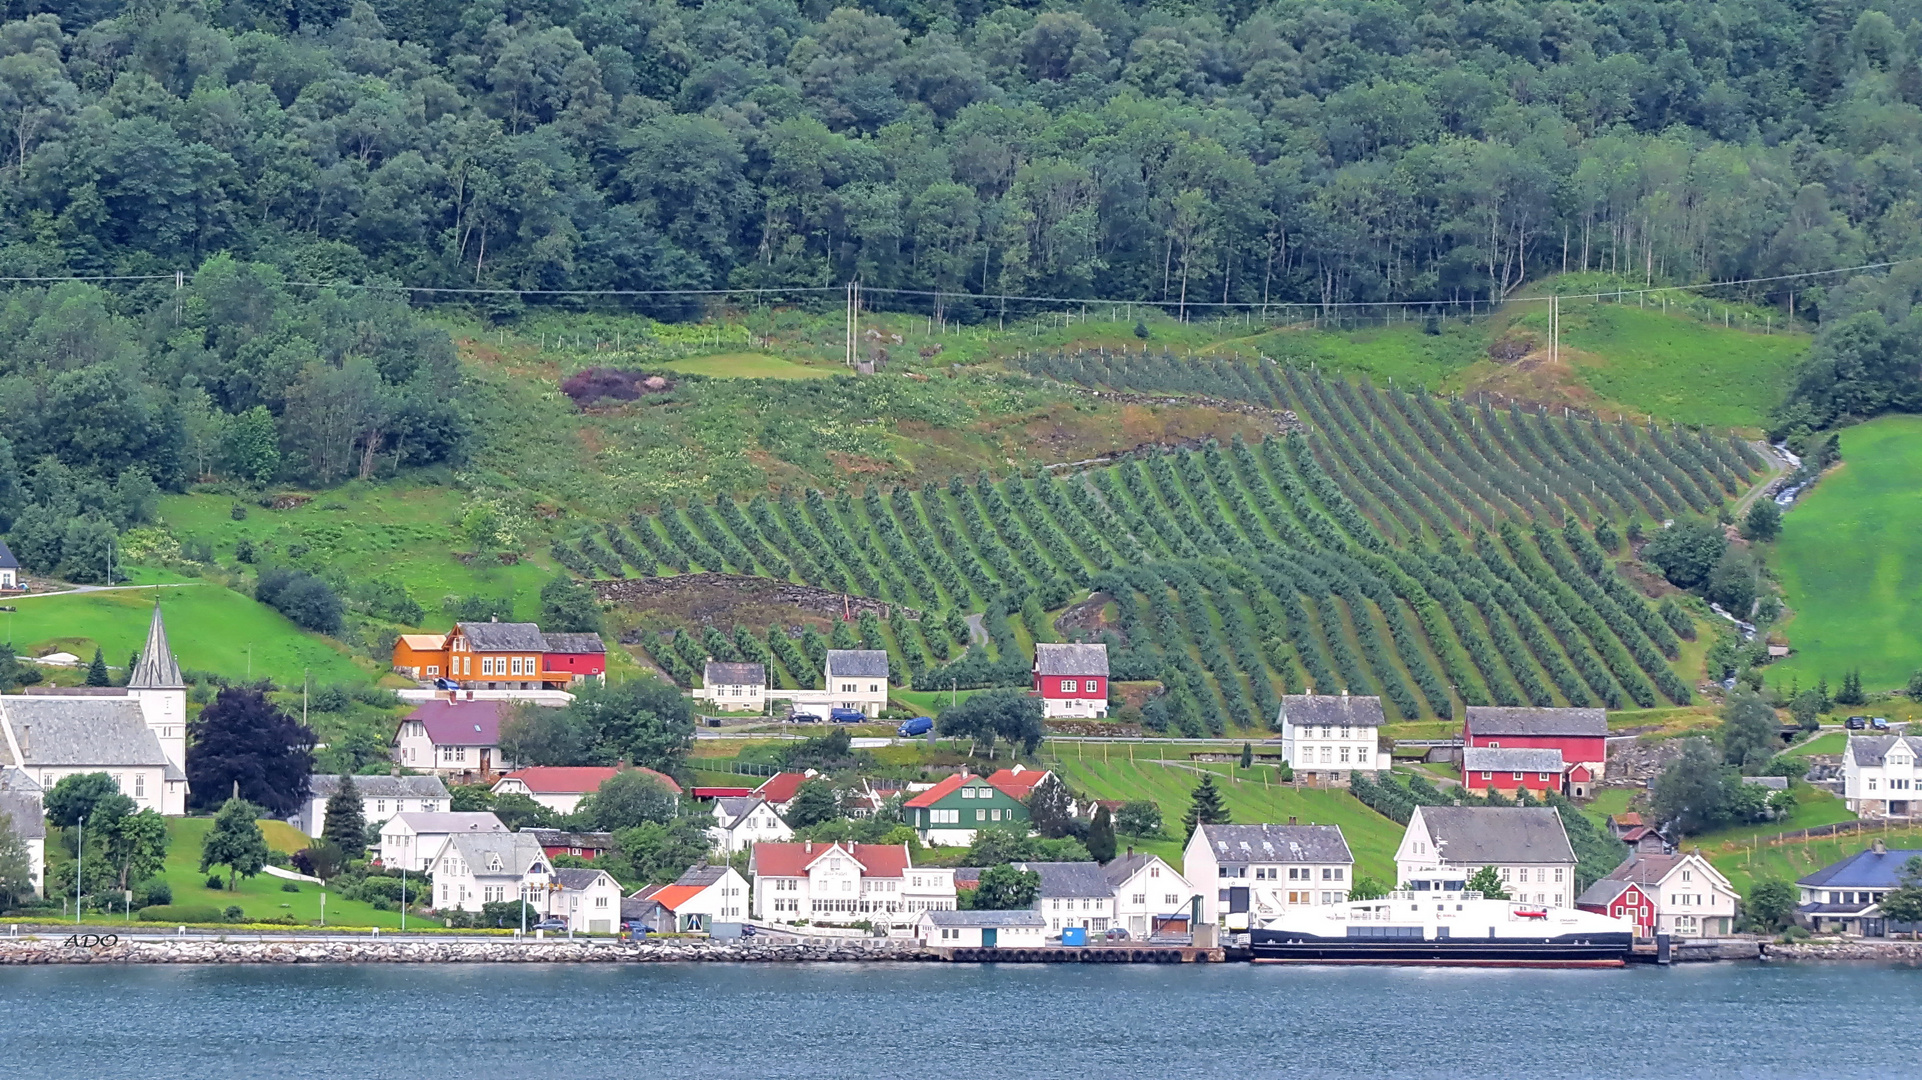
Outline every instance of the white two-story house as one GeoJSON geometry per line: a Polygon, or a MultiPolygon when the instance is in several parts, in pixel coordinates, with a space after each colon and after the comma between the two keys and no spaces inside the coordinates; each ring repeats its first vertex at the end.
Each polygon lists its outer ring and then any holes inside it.
{"type": "Polygon", "coordinates": [[[1653,902],[1654,931],[1680,937],[1721,937],[1731,934],[1740,898],[1728,880],[1697,852],[1637,852],[1608,875],[1608,880],[1631,883],[1639,887],[1641,894],[1653,902]]]}
{"type": "Polygon", "coordinates": [[[767,702],[767,673],[764,665],[757,663],[715,661],[709,657],[704,666],[703,686],[695,690],[692,696],[697,700],[706,701],[718,710],[729,711],[764,712],[767,702]]]}
{"type": "Polygon", "coordinates": [[[527,833],[489,832],[455,833],[446,837],[434,856],[428,858],[426,870],[433,882],[432,905],[437,910],[481,911],[484,904],[522,900],[538,910],[545,911],[550,883],[549,862],[538,841],[527,833]]]}
{"type": "Polygon", "coordinates": [[[1130,851],[1109,862],[1103,869],[1113,895],[1113,925],[1125,929],[1134,940],[1144,940],[1153,935],[1157,926],[1172,921],[1187,929],[1196,890],[1186,878],[1157,856],[1130,851]]]}
{"type": "MultiPolygon", "coordinates": [[[[436,813],[449,811],[451,799],[442,780],[433,775],[388,776],[389,775],[352,776],[351,781],[362,807],[363,820],[369,825],[383,825],[396,814],[410,812],[436,813]]],[[[343,777],[337,774],[316,774],[310,777],[308,797],[287,821],[310,837],[320,837],[325,822],[326,805],[342,787],[343,777]]]]}
{"type": "Polygon", "coordinates": [[[749,865],[753,884],[753,914],[757,920],[791,923],[807,920],[814,923],[843,924],[864,921],[892,926],[913,926],[923,911],[956,909],[956,894],[953,868],[913,867],[906,844],[760,843],[752,848],[749,865]]]}
{"type": "Polygon", "coordinates": [[[1048,935],[1057,937],[1063,929],[1082,928],[1087,930],[1091,938],[1099,936],[1115,924],[1116,913],[1114,889],[1102,867],[1091,862],[1025,862],[1012,864],[1015,869],[1037,873],[1040,881],[1034,908],[1048,921],[1048,935]]]}
{"type": "Polygon", "coordinates": [[[718,849],[728,856],[761,842],[783,842],[793,839],[793,831],[767,801],[757,796],[728,796],[715,799],[712,810],[714,821],[707,832],[718,849]]]}
{"type": "Polygon", "coordinates": [[[1415,809],[1395,858],[1400,888],[1419,892],[1464,890],[1466,880],[1484,867],[1494,867],[1507,894],[1515,900],[1559,907],[1572,907],[1577,896],[1574,854],[1557,809],[1546,807],[1478,807],[1422,806],[1415,809]]]}
{"type": "Polygon", "coordinates": [[[577,933],[610,934],[620,930],[622,895],[619,883],[603,870],[582,868],[552,870],[542,901],[529,901],[544,910],[547,915],[567,921],[570,931],[577,933]]]}
{"type": "Polygon", "coordinates": [[[1241,931],[1295,907],[1345,902],[1353,880],[1353,857],[1338,826],[1286,824],[1200,825],[1184,849],[1182,875],[1202,897],[1201,922],[1241,931]]]}
{"type": "Polygon", "coordinates": [[[1922,770],[1917,767],[1918,756],[1922,756],[1922,737],[1898,735],[1850,736],[1843,756],[1845,801],[1848,809],[1863,817],[1912,817],[1922,810],[1922,770]]]}
{"type": "Polygon", "coordinates": [[[393,815],[381,828],[380,858],[382,866],[413,871],[423,871],[444,846],[448,837],[459,834],[506,833],[507,827],[491,812],[444,812],[432,813],[407,812],[393,815]]]}
{"type": "Polygon", "coordinates": [[[402,718],[392,742],[392,756],[395,764],[417,772],[432,772],[464,783],[491,782],[499,774],[512,768],[512,764],[501,757],[498,746],[501,722],[516,706],[515,702],[500,700],[459,700],[437,699],[423,703],[402,718]]]}
{"type": "Polygon", "coordinates": [[[884,650],[859,649],[853,650],[830,650],[826,652],[824,667],[824,686],[831,707],[861,711],[871,718],[879,716],[886,709],[889,671],[888,656],[884,650]]]}
{"type": "Polygon", "coordinates": [[[1389,767],[1389,756],[1380,749],[1379,730],[1385,719],[1379,697],[1351,695],[1344,692],[1338,695],[1310,694],[1284,696],[1279,716],[1284,757],[1298,780],[1315,785],[1345,785],[1353,772],[1377,773],[1389,767]]]}

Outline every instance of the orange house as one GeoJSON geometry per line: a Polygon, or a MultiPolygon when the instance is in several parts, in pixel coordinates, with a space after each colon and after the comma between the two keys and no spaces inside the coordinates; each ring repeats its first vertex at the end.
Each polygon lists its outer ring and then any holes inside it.
{"type": "Polygon", "coordinates": [[[433,679],[443,676],[447,669],[446,636],[439,634],[402,634],[396,642],[391,665],[397,671],[417,679],[433,679]]]}

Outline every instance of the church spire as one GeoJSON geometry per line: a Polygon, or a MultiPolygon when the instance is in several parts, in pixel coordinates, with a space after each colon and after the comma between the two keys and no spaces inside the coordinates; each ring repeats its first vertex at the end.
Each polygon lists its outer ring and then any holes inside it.
{"type": "Polygon", "coordinates": [[[159,603],[156,598],[146,642],[127,684],[130,689],[172,689],[185,688],[177,662],[169,648],[159,603]]]}

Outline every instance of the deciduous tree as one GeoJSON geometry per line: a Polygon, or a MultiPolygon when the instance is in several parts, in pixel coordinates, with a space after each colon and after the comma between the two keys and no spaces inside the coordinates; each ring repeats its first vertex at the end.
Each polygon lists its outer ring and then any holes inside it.
{"type": "Polygon", "coordinates": [[[313,767],[314,732],[275,706],[258,688],[227,687],[190,723],[186,771],[196,804],[205,807],[238,789],[240,798],[261,805],[271,817],[285,817],[293,813],[306,794],[313,767]]]}
{"type": "Polygon", "coordinates": [[[199,870],[204,873],[214,866],[225,866],[228,871],[228,892],[234,890],[238,876],[254,877],[268,861],[269,849],[257,819],[264,813],[262,808],[241,797],[232,797],[222,804],[204,841],[199,870]]]}

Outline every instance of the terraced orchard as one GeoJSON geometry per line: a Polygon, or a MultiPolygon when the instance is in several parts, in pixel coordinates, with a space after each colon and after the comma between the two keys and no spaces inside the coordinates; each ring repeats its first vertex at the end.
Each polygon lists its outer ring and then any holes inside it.
{"type": "Polygon", "coordinates": [[[1055,638],[1048,613],[1096,589],[1112,599],[1111,661],[1116,679],[1157,679],[1168,689],[1145,709],[1150,725],[1193,735],[1267,727],[1283,694],[1305,687],[1380,695],[1400,718],[1448,717],[1469,703],[1643,707],[1690,701],[1690,689],[1668,666],[1693,624],[1672,602],[1653,607],[1618,575],[1594,536],[1595,525],[1713,513],[1764,465],[1739,440],[1471,404],[1321,377],[1313,371],[1275,363],[1088,353],[1030,360],[1032,374],[1087,387],[1236,399],[1298,414],[1304,433],[1144,456],[1072,474],[824,493],[812,490],[665,507],[557,544],[554,554],[581,575],[663,574],[703,569],[779,578],[894,602],[893,614],[823,635],[739,629],[655,642],[655,656],[676,679],[690,680],[704,655],[768,661],[784,685],[810,685],[830,644],[886,646],[917,689],[1026,684],[1030,642],[1055,638]],[[967,650],[963,612],[984,612],[989,645],[967,650]]]}

